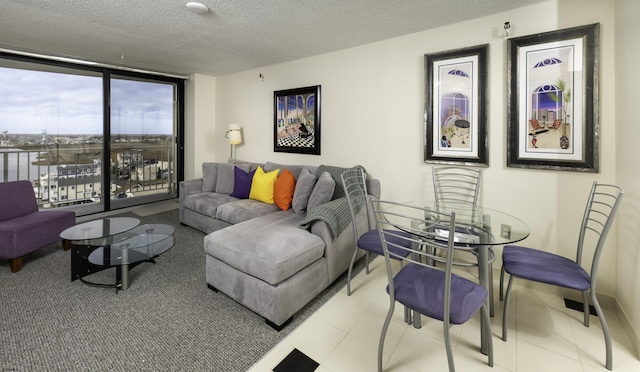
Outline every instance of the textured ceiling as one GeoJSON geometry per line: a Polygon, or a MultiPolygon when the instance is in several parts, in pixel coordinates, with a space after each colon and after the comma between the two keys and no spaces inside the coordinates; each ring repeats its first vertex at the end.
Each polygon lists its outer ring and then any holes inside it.
{"type": "Polygon", "coordinates": [[[199,73],[213,75],[225,74],[302,58],[396,37],[541,2],[547,0],[202,0],[210,9],[206,14],[196,14],[185,9],[187,1],[173,0],[1,0],[0,5],[0,48],[45,54],[129,67],[180,74],[199,73]]]}

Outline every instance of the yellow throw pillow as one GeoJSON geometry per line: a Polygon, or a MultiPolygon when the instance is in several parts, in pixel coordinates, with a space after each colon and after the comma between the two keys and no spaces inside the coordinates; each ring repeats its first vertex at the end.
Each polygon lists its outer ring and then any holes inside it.
{"type": "Polygon", "coordinates": [[[274,184],[278,176],[279,169],[277,169],[267,173],[266,174],[260,165],[256,171],[254,175],[250,192],[249,197],[251,199],[263,202],[269,204],[274,204],[273,194],[274,190],[274,184]]]}

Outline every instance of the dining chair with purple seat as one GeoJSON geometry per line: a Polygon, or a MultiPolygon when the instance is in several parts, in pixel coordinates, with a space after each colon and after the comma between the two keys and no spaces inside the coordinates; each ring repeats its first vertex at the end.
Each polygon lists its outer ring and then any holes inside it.
{"type": "Polygon", "coordinates": [[[509,245],[504,247],[502,256],[503,264],[500,277],[500,299],[502,299],[504,275],[505,271],[510,275],[506,292],[504,296],[504,306],[502,330],[502,340],[507,341],[508,307],[514,277],[581,291],[583,299],[584,323],[585,327],[589,327],[589,297],[601,324],[604,334],[606,350],[606,368],[612,370],[612,350],[610,334],[604,314],[599,304],[596,294],[596,285],[599,262],[604,246],[605,241],[624,192],[619,186],[594,182],[590,192],[578,237],[577,250],[575,261],[551,252],[521,246],[509,245]],[[591,255],[590,266],[590,274],[583,266],[583,255],[591,255]],[[589,249],[588,253],[584,252],[589,249]]]}
{"type": "Polygon", "coordinates": [[[451,325],[464,324],[480,310],[484,321],[487,325],[486,331],[488,365],[493,367],[493,349],[487,301],[488,291],[482,285],[451,272],[456,263],[456,251],[469,251],[474,249],[464,245],[454,244],[456,221],[455,212],[445,213],[409,205],[380,200],[374,203],[377,230],[383,247],[388,279],[389,307],[380,336],[378,351],[378,371],[382,371],[383,350],[387,331],[393,316],[396,301],[408,308],[428,317],[442,322],[446,353],[450,372],[455,371],[452,346],[449,333],[451,325]],[[402,267],[395,275],[391,263],[393,259],[404,261],[402,267]],[[427,250],[419,249],[425,244],[432,248],[427,250]],[[444,228],[447,235],[441,235],[444,228]],[[432,265],[433,261],[439,264],[432,265]]]}
{"type": "MultiPolygon", "coordinates": [[[[451,166],[432,167],[432,177],[435,200],[438,207],[449,205],[468,205],[471,207],[477,207],[479,198],[482,175],[482,169],[470,167],[451,166]]],[[[489,248],[489,280],[493,283],[493,272],[492,265],[497,257],[492,248],[489,248]]],[[[494,316],[493,293],[493,285],[489,287],[490,316],[494,316]]],[[[471,251],[472,254],[478,259],[478,251],[471,251]]]]}
{"type": "Polygon", "coordinates": [[[372,207],[370,204],[370,196],[368,193],[366,185],[366,174],[364,169],[358,167],[346,171],[341,174],[342,183],[348,203],[352,221],[353,221],[357,221],[356,216],[359,213],[364,213],[368,216],[366,226],[362,226],[352,222],[354,238],[354,252],[348,269],[347,280],[347,295],[351,296],[351,280],[353,268],[360,249],[365,252],[366,268],[366,275],[370,272],[369,268],[370,254],[383,255],[382,243],[375,227],[375,222],[372,216],[372,207]]]}

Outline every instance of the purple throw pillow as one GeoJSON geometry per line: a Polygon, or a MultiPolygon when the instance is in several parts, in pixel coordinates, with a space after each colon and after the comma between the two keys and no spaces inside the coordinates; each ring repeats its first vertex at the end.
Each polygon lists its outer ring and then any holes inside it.
{"type": "Polygon", "coordinates": [[[252,181],[255,171],[246,172],[238,167],[234,167],[234,189],[230,196],[241,199],[248,199],[252,185],[252,181]]]}

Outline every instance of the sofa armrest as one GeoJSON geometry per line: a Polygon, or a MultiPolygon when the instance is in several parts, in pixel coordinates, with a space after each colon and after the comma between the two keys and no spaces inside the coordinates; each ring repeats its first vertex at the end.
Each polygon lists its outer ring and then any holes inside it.
{"type": "Polygon", "coordinates": [[[380,183],[379,179],[367,178],[366,182],[367,192],[371,195],[378,199],[380,198],[380,183]]]}
{"type": "Polygon", "coordinates": [[[179,182],[179,194],[180,198],[189,195],[196,193],[202,192],[203,181],[202,177],[198,179],[187,180],[179,182]]]}
{"type": "Polygon", "coordinates": [[[187,180],[179,182],[179,215],[179,219],[181,223],[184,221],[184,200],[186,196],[197,193],[202,192],[203,178],[197,179],[187,180]]]}
{"type": "MultiPolygon", "coordinates": [[[[353,221],[336,237],[332,233],[331,228],[327,222],[322,220],[316,220],[310,223],[310,232],[323,240],[325,244],[325,250],[324,255],[327,260],[327,265],[330,284],[348,269],[355,248],[354,244],[355,240],[354,236],[353,221]]],[[[360,230],[364,231],[367,227],[367,221],[365,215],[365,207],[358,212],[355,223],[357,223],[360,230]]],[[[364,251],[360,250],[357,253],[357,260],[364,255],[364,251]]]]}

